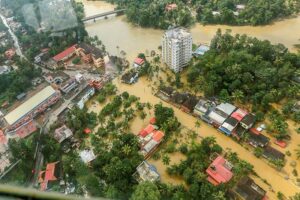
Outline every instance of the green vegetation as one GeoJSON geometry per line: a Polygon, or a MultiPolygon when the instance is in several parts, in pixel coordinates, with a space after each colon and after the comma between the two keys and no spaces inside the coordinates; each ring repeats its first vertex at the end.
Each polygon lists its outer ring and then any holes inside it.
{"type": "Polygon", "coordinates": [[[50,31],[44,32],[37,32],[33,28],[29,26],[25,23],[25,19],[23,15],[22,8],[25,4],[33,3],[35,9],[35,13],[39,16],[39,10],[37,5],[39,1],[37,0],[28,0],[24,1],[16,0],[7,1],[6,7],[14,11],[14,16],[16,16],[16,20],[20,22],[27,32],[27,34],[22,33],[21,29],[16,32],[16,34],[25,52],[26,57],[32,61],[37,54],[39,54],[41,49],[50,47],[50,56],[53,56],[64,50],[66,48],[78,42],[79,41],[83,41],[87,36],[87,32],[85,31],[84,24],[80,21],[84,16],[84,11],[83,4],[76,2],[73,0],[71,1],[78,20],[78,26],[73,28],[68,29],[63,31],[63,34],[59,34],[59,36],[54,36],[50,31]]]}
{"type": "Polygon", "coordinates": [[[271,123],[270,124],[267,128],[267,131],[273,134],[277,140],[279,140],[286,139],[289,134],[288,129],[287,131],[288,126],[287,122],[286,122],[284,117],[276,110],[273,110],[269,115],[269,119],[271,123]]]}
{"type": "Polygon", "coordinates": [[[11,72],[7,74],[4,74],[0,75],[0,104],[1,104],[5,101],[12,102],[15,100],[17,95],[23,92],[27,92],[25,91],[32,86],[32,82],[30,81],[36,77],[40,76],[41,72],[41,70],[40,69],[36,69],[30,62],[23,60],[17,60],[16,62],[16,66],[18,66],[18,69],[11,72]]]}
{"type": "Polygon", "coordinates": [[[168,11],[165,9],[167,4],[174,3],[168,0],[159,1],[161,0],[142,0],[144,1],[136,0],[106,0],[109,2],[115,3],[119,5],[119,7],[124,7],[127,9],[126,12],[127,18],[133,23],[143,27],[150,27],[166,29],[170,26],[176,25],[183,26],[187,27],[193,24],[194,20],[192,16],[191,11],[189,7],[186,2],[180,1],[175,1],[178,7],[176,9],[168,11]]]}
{"type": "Polygon", "coordinates": [[[61,153],[60,146],[58,142],[46,134],[41,135],[35,131],[32,135],[25,139],[15,140],[10,139],[8,144],[11,154],[9,159],[11,163],[15,163],[20,161],[8,174],[1,179],[1,183],[18,185],[21,186],[29,186],[33,178],[33,173],[35,162],[33,158],[36,150],[36,146],[38,142],[41,146],[41,151],[44,156],[44,162],[46,163],[55,162],[59,160],[61,153]]]}
{"type": "Polygon", "coordinates": [[[295,54],[291,53],[281,44],[275,45],[271,45],[269,41],[261,41],[255,38],[248,37],[245,35],[238,35],[232,36],[228,31],[223,35],[219,29],[216,35],[211,42],[211,50],[206,53],[201,59],[196,60],[195,64],[189,69],[188,76],[188,80],[195,91],[203,91],[206,96],[219,96],[220,99],[230,100],[238,103],[242,102],[251,103],[254,111],[261,110],[266,111],[269,107],[270,103],[278,102],[284,98],[294,98],[298,95],[299,87],[291,82],[295,72],[300,66],[300,57],[295,54]]]}
{"type": "Polygon", "coordinates": [[[268,24],[277,19],[283,18],[294,14],[298,13],[300,9],[300,5],[299,1],[295,0],[288,1],[284,0],[235,0],[217,1],[217,2],[202,0],[198,1],[194,0],[192,1],[196,5],[198,16],[197,14],[197,19],[202,22],[206,24],[219,24],[242,25],[261,25],[268,24]],[[240,10],[235,7],[240,4],[245,5],[245,8],[240,10]],[[213,15],[213,11],[220,13],[213,15]]]}
{"type": "Polygon", "coordinates": [[[81,59],[78,57],[77,57],[73,59],[72,61],[73,65],[74,63],[75,65],[80,63],[81,59]]]}
{"type": "Polygon", "coordinates": [[[161,199],[160,197],[160,193],[157,187],[154,183],[148,182],[144,182],[140,184],[136,187],[136,188],[130,199],[131,200],[157,200],[161,199]]]}
{"type": "Polygon", "coordinates": [[[185,0],[177,0],[173,1],[167,0],[156,0],[152,1],[148,0],[107,0],[108,2],[115,3],[121,8],[127,8],[126,13],[128,20],[143,27],[150,27],[166,29],[170,26],[176,25],[188,27],[197,20],[205,24],[218,24],[241,25],[263,25],[268,24],[275,20],[290,16],[296,14],[300,11],[300,2],[297,0],[234,0],[218,1],[196,0],[189,1],[185,0]],[[177,8],[169,10],[166,9],[166,5],[176,2],[177,8]],[[238,9],[236,5],[245,5],[244,9],[238,9]],[[197,14],[196,19],[192,14],[193,11],[197,14]]]}

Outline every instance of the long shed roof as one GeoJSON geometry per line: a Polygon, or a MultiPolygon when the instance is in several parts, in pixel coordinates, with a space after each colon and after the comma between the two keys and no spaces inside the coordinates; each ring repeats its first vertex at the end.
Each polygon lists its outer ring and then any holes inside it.
{"type": "Polygon", "coordinates": [[[47,86],[47,87],[43,89],[39,92],[30,98],[28,100],[12,111],[5,116],[5,119],[8,124],[11,125],[18,121],[20,119],[25,115],[27,114],[33,109],[39,105],[44,101],[50,97],[56,92],[51,86],[47,86]]]}

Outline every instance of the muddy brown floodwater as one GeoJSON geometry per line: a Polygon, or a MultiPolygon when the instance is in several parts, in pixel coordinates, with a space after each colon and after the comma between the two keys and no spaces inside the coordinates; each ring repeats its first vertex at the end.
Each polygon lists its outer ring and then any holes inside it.
{"type": "MultiPolygon", "coordinates": [[[[163,31],[149,28],[141,28],[128,23],[125,16],[117,17],[113,16],[106,19],[101,19],[94,22],[93,21],[86,23],[86,29],[91,36],[97,35],[104,44],[110,54],[119,55],[121,50],[125,51],[128,60],[131,62],[138,53],[157,49],[160,44],[163,31]]],[[[292,169],[289,163],[297,159],[294,152],[300,139],[300,135],[295,133],[293,129],[293,123],[289,122],[290,127],[292,134],[292,141],[287,148],[284,152],[288,149],[293,155],[287,158],[287,163],[282,172],[279,172],[273,168],[264,160],[256,158],[253,154],[231,139],[213,128],[203,123],[199,129],[198,134],[202,136],[214,136],[219,144],[225,149],[229,148],[238,153],[241,158],[254,165],[254,169],[260,177],[270,183],[275,192],[281,191],[288,196],[293,195],[300,190],[291,174],[292,169]],[[289,175],[289,179],[285,178],[289,175]]],[[[190,29],[193,36],[194,43],[209,43],[219,27],[223,30],[231,29],[233,33],[245,34],[262,39],[267,39],[275,44],[280,42],[294,52],[293,45],[299,42],[300,34],[300,16],[297,17],[276,22],[271,25],[254,27],[250,26],[235,27],[231,26],[210,25],[204,26],[198,23],[190,29]]],[[[134,85],[130,86],[121,84],[119,79],[115,79],[114,82],[117,86],[120,92],[126,91],[140,98],[142,102],[149,102],[154,105],[162,101],[154,96],[147,80],[143,78],[134,85]]],[[[84,3],[86,16],[89,16],[100,13],[113,10],[115,6],[102,1],[95,1],[77,0],[84,3]]],[[[194,128],[196,119],[173,107],[176,115],[181,123],[190,128],[194,128]]],[[[151,160],[151,163],[155,164],[162,175],[162,182],[172,182],[172,180],[165,172],[165,167],[158,162],[151,160]]],[[[137,119],[132,126],[132,131],[136,132],[145,126],[147,119],[143,121],[137,119]]],[[[268,196],[272,199],[276,199],[276,193],[268,191],[268,196]]],[[[178,158],[171,162],[178,162],[183,157],[178,156],[178,158]]],[[[300,165],[300,161],[296,161],[298,170],[300,165]]],[[[163,102],[163,106],[172,106],[163,102]]],[[[263,184],[261,180],[256,178],[259,183],[263,184]]],[[[263,187],[268,190],[268,186],[263,187]]]]}
{"type": "MultiPolygon", "coordinates": [[[[97,35],[99,38],[105,45],[109,53],[112,54],[118,55],[121,50],[125,50],[127,57],[130,61],[140,52],[156,50],[160,44],[163,31],[161,30],[150,28],[143,28],[135,26],[128,22],[125,16],[116,17],[112,16],[107,19],[100,19],[95,22],[92,20],[86,23],[86,29],[91,36],[97,35]]],[[[195,44],[204,43],[209,43],[212,38],[215,34],[218,28],[221,28],[222,30],[231,29],[233,33],[245,34],[262,39],[269,39],[273,44],[281,43],[288,47],[290,50],[295,51],[292,45],[299,43],[300,35],[300,14],[298,17],[282,20],[266,26],[237,26],[215,25],[208,25],[204,26],[198,23],[195,24],[190,30],[193,37],[193,41],[195,44]]],[[[86,16],[89,16],[113,10],[116,6],[102,1],[95,1],[77,0],[84,3],[86,16]]]]}

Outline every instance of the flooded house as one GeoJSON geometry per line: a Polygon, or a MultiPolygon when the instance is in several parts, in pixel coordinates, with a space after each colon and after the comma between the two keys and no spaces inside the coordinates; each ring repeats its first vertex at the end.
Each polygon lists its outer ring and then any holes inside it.
{"type": "Polygon", "coordinates": [[[160,179],[160,175],[157,170],[155,166],[150,164],[146,161],[143,161],[137,168],[135,174],[134,172],[133,176],[138,183],[146,181],[152,182],[159,181],[160,179]]]}
{"type": "Polygon", "coordinates": [[[172,95],[171,101],[176,104],[179,105],[183,104],[189,97],[190,95],[188,93],[184,93],[176,92],[172,95]]]}
{"type": "Polygon", "coordinates": [[[248,129],[252,128],[252,127],[254,124],[256,120],[255,117],[255,115],[251,113],[248,113],[240,122],[241,126],[246,129],[248,130],[248,129]]]}
{"type": "Polygon", "coordinates": [[[266,191],[254,182],[254,180],[247,176],[243,176],[232,190],[230,190],[230,199],[249,200],[266,200],[266,191]]]}
{"type": "Polygon", "coordinates": [[[174,89],[172,87],[162,86],[161,85],[160,89],[157,94],[158,97],[165,101],[169,101],[173,94],[174,93],[174,89]]]}
{"type": "Polygon", "coordinates": [[[206,172],[208,176],[207,179],[209,182],[215,186],[219,185],[222,183],[226,183],[231,180],[232,176],[233,178],[232,166],[233,165],[221,156],[219,154],[216,158],[207,169],[206,172]]]}
{"type": "Polygon", "coordinates": [[[145,156],[143,157],[148,158],[157,148],[162,141],[164,137],[164,133],[161,131],[157,130],[157,128],[155,125],[149,124],[148,126],[139,132],[138,137],[141,148],[141,153],[145,156]]]}
{"type": "Polygon", "coordinates": [[[247,135],[248,133],[248,143],[256,148],[256,147],[260,147],[263,148],[267,146],[269,144],[270,138],[269,138],[266,136],[265,136],[258,131],[254,128],[252,128],[248,131],[247,135]]]}
{"type": "Polygon", "coordinates": [[[270,160],[284,160],[285,156],[285,154],[279,151],[272,147],[268,146],[265,149],[264,147],[264,151],[262,156],[267,159],[270,160]]]}
{"type": "Polygon", "coordinates": [[[198,102],[198,98],[196,96],[190,95],[186,101],[185,100],[181,106],[181,110],[187,113],[189,113],[193,112],[193,111],[195,107],[198,102]]]}
{"type": "Polygon", "coordinates": [[[210,120],[210,122],[214,127],[219,128],[225,121],[236,109],[237,108],[233,105],[228,103],[221,103],[220,105],[216,106],[215,110],[211,111],[208,115],[208,117],[210,120]]]}

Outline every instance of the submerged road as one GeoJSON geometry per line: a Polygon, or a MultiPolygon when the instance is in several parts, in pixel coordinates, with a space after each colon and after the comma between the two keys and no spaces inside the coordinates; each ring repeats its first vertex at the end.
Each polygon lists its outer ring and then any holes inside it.
{"type": "MultiPolygon", "coordinates": [[[[275,192],[281,192],[287,196],[292,196],[296,193],[300,191],[300,188],[293,183],[290,179],[288,180],[285,179],[285,174],[277,170],[269,165],[265,160],[258,158],[251,152],[247,150],[242,146],[227,136],[219,132],[214,128],[202,122],[200,127],[197,132],[201,137],[207,137],[211,136],[215,137],[217,142],[224,150],[229,149],[237,153],[240,158],[248,162],[254,166],[254,170],[258,176],[267,181],[272,187],[275,192]]],[[[187,127],[193,129],[197,120],[196,118],[165,102],[160,99],[152,94],[151,83],[145,80],[145,78],[141,78],[136,84],[132,85],[127,85],[123,84],[117,79],[114,80],[114,83],[117,87],[120,93],[126,91],[131,94],[139,97],[141,102],[148,102],[152,104],[157,104],[161,102],[164,106],[169,107],[173,107],[175,115],[182,124],[187,127]]],[[[268,191],[267,195],[269,194],[273,196],[277,195],[268,191]]]]}

